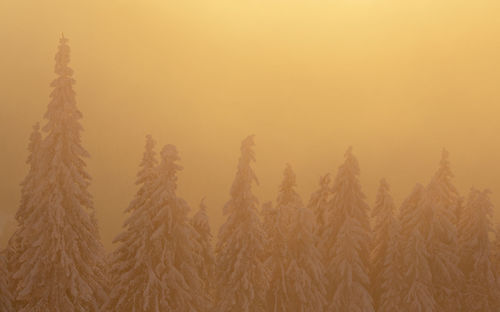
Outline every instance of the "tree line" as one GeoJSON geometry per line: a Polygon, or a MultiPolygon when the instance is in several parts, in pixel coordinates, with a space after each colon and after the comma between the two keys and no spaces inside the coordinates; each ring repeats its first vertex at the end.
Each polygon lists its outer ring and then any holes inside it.
{"type": "Polygon", "coordinates": [[[126,211],[127,216],[120,234],[114,240],[115,248],[109,255],[104,251],[89,188],[90,178],[84,161],[89,155],[81,144],[81,114],[76,105],[68,40],[62,36],[55,59],[56,78],[53,83],[43,129],[36,123],[29,140],[28,172],[21,185],[21,201],[16,214],[17,227],[5,250],[0,253],[0,310],[29,312],[48,311],[82,311],[277,312],[338,311],[369,312],[500,311],[500,228],[493,228],[493,207],[488,190],[471,189],[466,197],[461,196],[453,185],[448,153],[444,150],[438,168],[427,185],[417,184],[398,208],[393,201],[388,183],[381,179],[374,207],[369,207],[359,181],[360,167],[350,147],[334,178],[327,174],[320,177],[317,189],[305,204],[296,190],[296,177],[291,166],[286,164],[275,203],[268,202],[260,205],[251,188],[258,181],[253,169],[255,159],[253,135],[242,140],[241,152],[229,199],[223,208],[226,219],[214,242],[204,201],[193,215],[186,201],[177,194],[177,173],[181,170],[179,153],[174,145],[167,144],[157,153],[155,140],[148,135],[136,182],[138,189],[126,211]]]}

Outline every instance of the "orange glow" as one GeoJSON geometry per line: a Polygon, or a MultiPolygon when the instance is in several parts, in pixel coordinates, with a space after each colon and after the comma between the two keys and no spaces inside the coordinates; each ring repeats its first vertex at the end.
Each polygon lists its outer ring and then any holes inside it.
{"type": "Polygon", "coordinates": [[[6,0],[0,2],[0,165],[0,211],[14,214],[19,202],[19,184],[27,170],[24,162],[31,125],[40,120],[48,104],[49,83],[53,78],[54,56],[61,31],[70,39],[78,105],[84,116],[84,145],[93,157],[87,163],[94,182],[91,186],[106,248],[121,227],[125,209],[135,193],[135,175],[142,155],[145,135],[151,133],[160,146],[169,142],[178,146],[184,168],[179,177],[179,193],[195,208],[204,195],[215,233],[222,220],[222,212],[236,168],[240,141],[249,134],[256,134],[257,174],[261,184],[255,191],[262,202],[275,199],[286,161],[293,165],[301,195],[306,203],[321,174],[336,171],[348,146],[352,145],[360,162],[362,184],[369,201],[373,203],[379,179],[386,176],[398,205],[417,182],[427,183],[437,166],[443,146],[449,150],[457,187],[464,196],[471,186],[491,188],[494,203],[500,207],[500,145],[497,137],[500,132],[500,36],[500,2],[491,0],[463,1],[338,0],[320,1],[292,0],[251,1],[237,0],[55,1],[6,0]]]}

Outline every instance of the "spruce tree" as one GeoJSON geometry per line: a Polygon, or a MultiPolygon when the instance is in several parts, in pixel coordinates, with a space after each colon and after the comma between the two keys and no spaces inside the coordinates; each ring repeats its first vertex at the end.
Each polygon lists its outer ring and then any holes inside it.
{"type": "MultiPolygon", "coordinates": [[[[284,171],[277,198],[276,213],[277,211],[275,222],[268,233],[270,256],[267,263],[270,274],[270,286],[267,296],[267,300],[270,311],[289,311],[294,308],[293,303],[299,304],[297,296],[297,290],[293,289],[291,283],[291,279],[297,278],[288,274],[289,266],[293,264],[297,266],[297,259],[292,259],[292,256],[299,256],[290,252],[290,238],[292,234],[292,228],[297,226],[297,219],[299,210],[303,208],[302,200],[295,189],[296,185],[296,177],[290,165],[287,164],[284,171]]],[[[303,269],[301,268],[294,268],[297,270],[303,269]]]]}
{"type": "Polygon", "coordinates": [[[153,227],[149,210],[151,205],[151,198],[153,191],[153,184],[157,177],[157,163],[155,148],[156,143],[149,134],[146,138],[145,149],[137,176],[136,184],[140,187],[125,212],[130,214],[124,224],[124,231],[112,241],[119,246],[110,256],[110,265],[111,287],[109,299],[102,310],[109,311],[125,311],[134,309],[147,311],[151,308],[145,304],[146,298],[144,291],[148,286],[157,282],[153,272],[152,263],[146,255],[136,255],[139,251],[144,252],[152,248],[148,244],[153,231],[153,227]]]}
{"type": "Polygon", "coordinates": [[[418,312],[430,312],[439,311],[436,307],[436,303],[432,291],[432,275],[428,260],[429,254],[427,250],[425,238],[421,234],[419,228],[414,228],[411,233],[405,249],[403,250],[405,271],[404,278],[407,284],[403,298],[402,309],[399,311],[418,312]]]}
{"type": "Polygon", "coordinates": [[[410,195],[406,198],[401,206],[399,221],[400,219],[401,247],[403,255],[403,280],[404,280],[402,300],[402,310],[412,312],[431,311],[437,311],[436,304],[434,297],[431,271],[430,273],[429,254],[426,238],[431,215],[429,210],[424,210],[422,206],[422,202],[425,196],[425,189],[421,184],[417,184],[410,195]]]}
{"type": "Polygon", "coordinates": [[[230,199],[224,207],[224,214],[228,216],[226,221],[219,230],[216,252],[216,296],[215,311],[224,312],[251,312],[264,311],[265,305],[265,296],[268,285],[268,273],[262,260],[264,253],[264,242],[265,236],[257,209],[257,199],[252,192],[252,185],[257,179],[251,165],[256,160],[253,149],[254,143],[253,136],[249,136],[241,143],[241,154],[235,179],[230,190],[230,199]]]}
{"type": "Polygon", "coordinates": [[[312,193],[307,206],[314,213],[315,219],[315,224],[313,229],[315,237],[315,245],[320,249],[319,243],[327,225],[328,205],[331,193],[330,184],[331,181],[329,174],[322,175],[319,180],[319,187],[313,194],[312,193]]]}
{"type": "Polygon", "coordinates": [[[313,213],[308,209],[302,207],[298,209],[297,216],[288,240],[287,248],[290,259],[285,273],[288,298],[286,311],[294,312],[315,311],[323,311],[327,304],[326,297],[326,280],[320,254],[314,243],[315,239],[313,231],[314,219],[313,213]]]}
{"type": "Polygon", "coordinates": [[[18,233],[22,250],[13,267],[18,269],[12,274],[17,286],[15,295],[19,311],[98,311],[101,304],[106,298],[103,251],[99,237],[91,195],[88,191],[90,177],[85,168],[84,158],[88,157],[87,151],[82,147],[80,138],[82,130],[80,122],[82,115],[76,106],[75,93],[72,87],[74,82],[72,69],[68,66],[70,59],[70,50],[67,39],[62,36],[56,57],[55,72],[58,76],[52,83],[51,99],[46,115],[47,123],[43,130],[47,133],[40,146],[37,172],[33,174],[36,183],[31,190],[27,191],[30,195],[33,206],[28,208],[20,207],[19,214],[22,226],[18,233]]]}
{"type": "Polygon", "coordinates": [[[163,310],[184,312],[185,311],[200,311],[208,304],[207,299],[203,294],[203,285],[198,273],[197,267],[198,259],[197,251],[199,247],[193,239],[195,235],[194,230],[189,224],[187,216],[190,208],[185,201],[176,195],[177,181],[177,172],[183,168],[176,163],[179,159],[176,147],[172,145],[166,145],[161,152],[161,161],[156,169],[156,173],[147,173],[144,169],[148,166],[143,166],[144,176],[144,193],[136,197],[132,204],[143,202],[141,206],[135,208],[126,223],[127,229],[115,240],[123,244],[129,244],[129,250],[121,253],[119,257],[115,257],[113,268],[114,276],[119,276],[109,301],[105,309],[112,311],[156,311],[163,310]],[[153,181],[149,180],[152,174],[153,181]],[[144,201],[139,198],[146,197],[144,201]]]}
{"type": "Polygon", "coordinates": [[[492,230],[491,220],[493,213],[493,206],[489,198],[489,191],[480,191],[473,188],[470,192],[467,203],[462,212],[462,216],[460,224],[460,265],[466,281],[463,290],[463,306],[464,310],[473,312],[478,311],[491,312],[500,310],[500,288],[496,281],[495,276],[494,267],[491,258],[492,250],[489,235],[492,230]]]}
{"type": "Polygon", "coordinates": [[[288,307],[288,301],[289,297],[288,293],[286,273],[288,262],[288,249],[286,236],[283,230],[280,215],[280,210],[269,205],[264,205],[265,216],[264,227],[266,232],[265,253],[265,266],[269,274],[269,287],[266,296],[266,307],[265,311],[282,312],[286,312],[288,307]]]}
{"type": "Polygon", "coordinates": [[[437,171],[429,184],[426,188],[425,195],[421,203],[421,209],[430,214],[430,219],[426,232],[422,233],[426,239],[428,245],[429,257],[429,264],[431,269],[433,282],[433,292],[438,311],[448,312],[461,311],[460,286],[462,283],[463,277],[462,273],[458,266],[459,259],[458,254],[458,237],[456,215],[459,199],[459,195],[451,181],[453,175],[450,169],[448,153],[445,149],[442,154],[440,165],[437,171]]]}
{"type": "Polygon", "coordinates": [[[360,171],[358,162],[352,153],[352,149],[350,147],[345,154],[345,162],[339,168],[333,187],[333,193],[330,204],[327,229],[323,237],[323,243],[326,248],[327,256],[326,275],[329,283],[328,298],[331,303],[328,311],[374,311],[373,300],[370,293],[369,262],[370,243],[371,232],[368,215],[369,211],[359,180],[360,171]]]}
{"type": "MultiPolygon", "coordinates": [[[[191,218],[191,224],[195,231],[196,236],[195,238],[200,248],[197,251],[198,255],[197,260],[197,264],[198,274],[202,280],[203,284],[203,296],[210,299],[210,303],[212,304],[213,300],[213,291],[215,272],[215,257],[212,246],[212,237],[211,230],[204,200],[201,200],[198,212],[191,218]]],[[[210,311],[211,306],[203,307],[204,311],[210,311]]]]}
{"type": "Polygon", "coordinates": [[[393,200],[390,194],[389,186],[385,179],[381,179],[375,205],[372,211],[372,216],[374,219],[374,241],[371,256],[371,277],[374,301],[377,310],[386,311],[395,311],[399,309],[398,301],[401,294],[402,282],[400,273],[402,268],[400,264],[401,263],[399,247],[399,226],[394,212],[395,208],[393,200]],[[384,299],[380,298],[384,295],[384,299]]]}
{"type": "Polygon", "coordinates": [[[286,166],[283,175],[283,179],[280,185],[278,194],[276,202],[276,208],[280,211],[281,225],[282,229],[287,236],[297,217],[297,213],[299,208],[303,207],[302,200],[296,190],[296,176],[290,164],[286,164],[286,166]]]}
{"type": "MultiPolygon", "coordinates": [[[[29,155],[26,162],[29,167],[28,173],[21,184],[21,201],[16,216],[18,227],[9,240],[6,251],[6,256],[7,266],[9,274],[18,270],[20,263],[18,260],[19,255],[21,255],[23,250],[22,241],[20,234],[24,226],[24,221],[32,212],[35,203],[32,196],[38,184],[36,180],[39,167],[39,153],[42,140],[42,136],[39,130],[40,128],[39,123],[36,123],[33,127],[28,146],[29,155]]],[[[11,278],[9,285],[11,293],[15,293],[16,285],[16,280],[11,278]]],[[[13,301],[14,307],[15,305],[15,301],[13,301]]]]}

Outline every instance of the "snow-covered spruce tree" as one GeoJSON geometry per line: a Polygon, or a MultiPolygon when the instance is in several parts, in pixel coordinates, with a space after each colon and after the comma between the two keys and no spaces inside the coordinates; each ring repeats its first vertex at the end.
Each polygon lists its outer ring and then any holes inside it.
{"type": "Polygon", "coordinates": [[[371,255],[371,266],[372,296],[373,294],[376,309],[382,311],[398,311],[400,306],[397,301],[401,296],[402,284],[401,271],[402,269],[399,246],[399,225],[395,215],[395,208],[388,184],[385,179],[381,179],[375,205],[372,211],[372,216],[374,219],[374,238],[373,247],[371,255]]]}
{"type": "MultiPolygon", "coordinates": [[[[36,177],[39,169],[39,151],[42,140],[42,136],[39,130],[39,123],[36,123],[33,127],[28,146],[29,155],[26,161],[29,167],[28,173],[21,184],[21,200],[20,205],[16,214],[16,219],[18,224],[18,228],[12,235],[8,242],[6,253],[6,260],[9,273],[16,272],[19,268],[20,263],[18,260],[19,255],[22,254],[21,237],[19,234],[24,227],[23,222],[32,212],[35,203],[32,195],[34,192],[37,185],[36,177]]],[[[10,279],[9,288],[10,286],[11,293],[15,293],[16,284],[14,279],[10,279]]]]}
{"type": "Polygon", "coordinates": [[[407,287],[402,298],[402,305],[399,311],[416,312],[430,312],[439,311],[436,307],[436,303],[432,291],[432,277],[428,260],[429,255],[427,249],[425,239],[418,228],[414,228],[411,233],[405,249],[403,251],[405,272],[404,279],[407,283],[407,287]]]}
{"type": "Polygon", "coordinates": [[[313,193],[312,193],[307,206],[314,213],[315,219],[314,226],[315,244],[319,249],[319,242],[324,233],[327,222],[327,213],[328,205],[331,193],[330,186],[331,179],[330,178],[330,174],[326,174],[321,176],[319,180],[319,188],[313,193]]]}
{"type": "Polygon", "coordinates": [[[286,237],[282,226],[279,209],[273,207],[269,204],[263,205],[264,223],[264,227],[266,236],[265,247],[265,266],[269,274],[269,282],[270,286],[267,290],[266,299],[266,307],[265,311],[279,312],[286,312],[288,308],[289,296],[287,293],[287,283],[286,274],[288,262],[288,250],[286,237]]]}
{"type": "Polygon", "coordinates": [[[296,176],[290,164],[286,164],[285,170],[284,170],[282,183],[280,184],[279,191],[276,202],[276,209],[280,210],[281,225],[282,229],[287,236],[292,225],[297,217],[297,212],[299,208],[303,207],[302,199],[295,189],[296,187],[296,176]]]}
{"type": "Polygon", "coordinates": [[[412,192],[404,201],[401,206],[399,219],[400,223],[400,236],[401,248],[403,255],[403,280],[404,280],[401,311],[417,312],[428,311],[437,311],[433,293],[432,280],[429,263],[429,253],[427,248],[426,237],[423,233],[427,233],[431,215],[430,211],[422,209],[421,204],[425,195],[425,188],[420,184],[416,184],[412,192]]]}
{"type": "Polygon", "coordinates": [[[331,269],[335,275],[334,284],[334,291],[328,311],[355,311],[374,312],[373,301],[369,291],[370,281],[366,261],[362,256],[363,252],[363,244],[370,239],[369,232],[353,217],[347,215],[337,236],[337,242],[334,248],[334,254],[330,265],[331,269]]]}
{"type": "Polygon", "coordinates": [[[419,207],[422,200],[425,194],[425,189],[423,185],[417,183],[414,187],[411,193],[403,202],[400,207],[399,211],[399,215],[400,233],[402,245],[402,251],[406,248],[404,244],[409,241],[410,237],[413,235],[413,231],[416,227],[420,232],[420,233],[424,233],[424,225],[429,223],[430,214],[417,214],[420,213],[419,207]],[[413,217],[417,215],[421,218],[417,220],[413,217]]]}
{"type": "MultiPolygon", "coordinates": [[[[187,215],[189,211],[187,203],[176,195],[177,181],[177,172],[182,169],[176,162],[180,159],[176,147],[172,145],[166,145],[161,152],[161,163],[157,166],[156,175],[152,182],[148,182],[150,178],[145,176],[143,188],[148,195],[138,195],[147,197],[142,205],[135,208],[126,224],[129,230],[120,235],[116,240],[122,244],[129,243],[128,259],[125,258],[127,251],[121,258],[114,257],[113,276],[120,275],[116,283],[108,303],[104,308],[109,311],[201,311],[209,304],[203,292],[203,284],[198,274],[197,268],[199,247],[193,238],[196,234],[188,221],[187,215]]],[[[132,203],[143,201],[137,197],[132,203]]]]}
{"type": "Polygon", "coordinates": [[[265,310],[265,296],[268,285],[268,273],[262,260],[264,253],[264,242],[265,236],[257,209],[257,199],[252,192],[252,185],[257,179],[251,165],[256,160],[253,149],[254,143],[253,136],[249,136],[241,143],[241,154],[235,179],[232,185],[230,193],[230,199],[224,207],[224,214],[228,216],[226,221],[219,230],[216,252],[216,294],[215,311],[222,312],[256,312],[265,310]]]}
{"type": "Polygon", "coordinates": [[[267,259],[266,264],[270,274],[270,286],[267,295],[267,303],[269,311],[291,311],[293,307],[292,303],[299,300],[293,296],[297,296],[296,290],[292,288],[291,282],[294,277],[287,274],[289,267],[294,259],[292,260],[288,244],[291,234],[292,227],[296,226],[298,214],[299,210],[303,208],[302,200],[295,189],[296,185],[296,177],[290,165],[287,164],[284,171],[282,183],[280,184],[276,208],[277,212],[275,222],[272,226],[267,234],[269,244],[268,249],[271,253],[270,257],[267,259]]]}
{"type": "Polygon", "coordinates": [[[463,275],[458,266],[459,259],[458,254],[458,234],[456,226],[456,212],[459,196],[451,181],[453,175],[450,169],[448,157],[448,153],[445,149],[442,154],[442,158],[438,169],[428,186],[426,188],[425,195],[422,200],[420,209],[430,213],[430,219],[427,229],[421,233],[425,238],[427,242],[429,255],[429,263],[431,270],[433,282],[433,292],[434,298],[437,304],[437,310],[444,312],[452,312],[461,310],[460,287],[463,281],[463,275]]]}
{"type": "Polygon", "coordinates": [[[290,260],[286,271],[288,302],[286,311],[293,312],[318,311],[323,311],[327,303],[326,298],[326,281],[321,256],[315,245],[315,239],[313,231],[314,219],[313,213],[308,208],[299,208],[297,214],[298,218],[296,218],[289,237],[287,247],[290,260]]]}
{"type": "Polygon", "coordinates": [[[400,228],[398,219],[394,218],[388,229],[389,236],[388,240],[387,249],[384,259],[383,268],[381,275],[381,286],[382,292],[379,299],[378,306],[378,311],[392,312],[401,311],[402,303],[402,297],[404,288],[403,271],[403,257],[401,247],[400,228]]]}
{"type": "Polygon", "coordinates": [[[29,192],[33,206],[26,209],[21,206],[20,215],[22,226],[18,233],[22,250],[13,267],[18,268],[13,274],[16,284],[15,298],[18,311],[98,311],[100,304],[106,299],[104,268],[104,251],[98,235],[91,195],[88,191],[90,177],[86,171],[84,159],[89,153],[82,147],[80,137],[82,129],[80,122],[82,115],[76,106],[75,93],[72,88],[74,82],[72,69],[68,67],[70,59],[70,50],[66,38],[62,37],[56,57],[55,73],[59,76],[52,82],[53,91],[46,115],[47,123],[43,130],[47,133],[40,146],[38,166],[35,176],[36,185],[29,192]]]}
{"type": "Polygon", "coordinates": [[[147,311],[152,308],[145,305],[146,299],[144,292],[148,285],[158,281],[153,273],[152,263],[146,254],[138,255],[139,251],[145,253],[152,247],[146,245],[150,240],[153,230],[150,212],[153,184],[157,177],[156,167],[158,163],[154,148],[156,143],[149,134],[146,138],[145,149],[137,177],[136,183],[140,187],[125,212],[130,214],[124,224],[124,231],[114,239],[114,243],[119,244],[115,251],[109,256],[110,268],[111,288],[108,302],[104,306],[103,311],[126,311],[126,308],[147,311]]]}
{"type": "MultiPolygon", "coordinates": [[[[191,218],[191,224],[197,233],[196,239],[199,247],[197,261],[198,274],[202,280],[204,286],[203,288],[205,297],[210,299],[211,304],[213,300],[213,289],[215,274],[215,257],[212,246],[212,237],[211,230],[204,200],[201,200],[198,212],[191,218]]],[[[210,311],[210,306],[206,306],[206,311],[210,311]]]]}
{"type": "Polygon", "coordinates": [[[352,153],[352,149],[350,147],[345,154],[345,162],[339,168],[333,187],[333,193],[330,203],[327,228],[324,234],[322,243],[327,253],[326,276],[328,280],[328,294],[327,299],[331,302],[328,311],[374,311],[373,300],[370,293],[369,262],[369,255],[371,247],[371,232],[368,215],[369,208],[365,200],[359,180],[359,163],[352,153]]]}
{"type": "Polygon", "coordinates": [[[492,230],[491,220],[493,213],[493,206],[489,198],[489,191],[480,191],[473,188],[470,192],[466,205],[463,210],[459,230],[460,235],[459,239],[461,252],[460,253],[460,267],[464,275],[466,282],[463,289],[463,310],[472,312],[476,311],[491,312],[500,310],[500,288],[496,281],[494,269],[491,259],[491,246],[489,235],[492,230]]]}
{"type": "Polygon", "coordinates": [[[9,285],[9,273],[7,267],[7,261],[5,251],[1,251],[0,254],[0,311],[7,312],[14,312],[15,310],[12,303],[12,298],[11,291],[9,285]]]}

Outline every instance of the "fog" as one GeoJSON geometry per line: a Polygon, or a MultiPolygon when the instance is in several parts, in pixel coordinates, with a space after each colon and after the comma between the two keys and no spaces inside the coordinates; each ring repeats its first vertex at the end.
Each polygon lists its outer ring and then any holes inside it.
{"type": "Polygon", "coordinates": [[[0,213],[13,215],[18,207],[21,181],[27,172],[25,162],[30,127],[42,117],[48,102],[56,49],[62,31],[70,40],[78,106],[84,115],[83,143],[92,156],[86,163],[93,180],[91,188],[105,245],[109,249],[124,220],[124,211],[136,190],[134,183],[142,153],[146,134],[151,134],[160,145],[171,143],[178,147],[184,169],[179,176],[179,194],[195,208],[205,195],[214,233],[223,220],[222,212],[235,173],[241,139],[255,133],[257,163],[255,169],[261,185],[254,190],[261,202],[275,199],[285,163],[292,164],[296,173],[299,191],[305,201],[316,187],[320,175],[330,171],[333,175],[343,160],[344,151],[351,145],[360,163],[362,185],[369,202],[373,203],[379,179],[384,177],[390,182],[397,205],[410,192],[416,182],[427,183],[438,166],[442,148],[448,149],[456,186],[464,196],[471,186],[491,189],[493,202],[500,207],[500,144],[498,140],[500,104],[500,17],[500,2],[487,0],[467,1],[454,0],[406,2],[392,0],[268,1],[193,1],[127,1],[45,1],[5,0],[0,2],[0,179],[0,213]]]}

